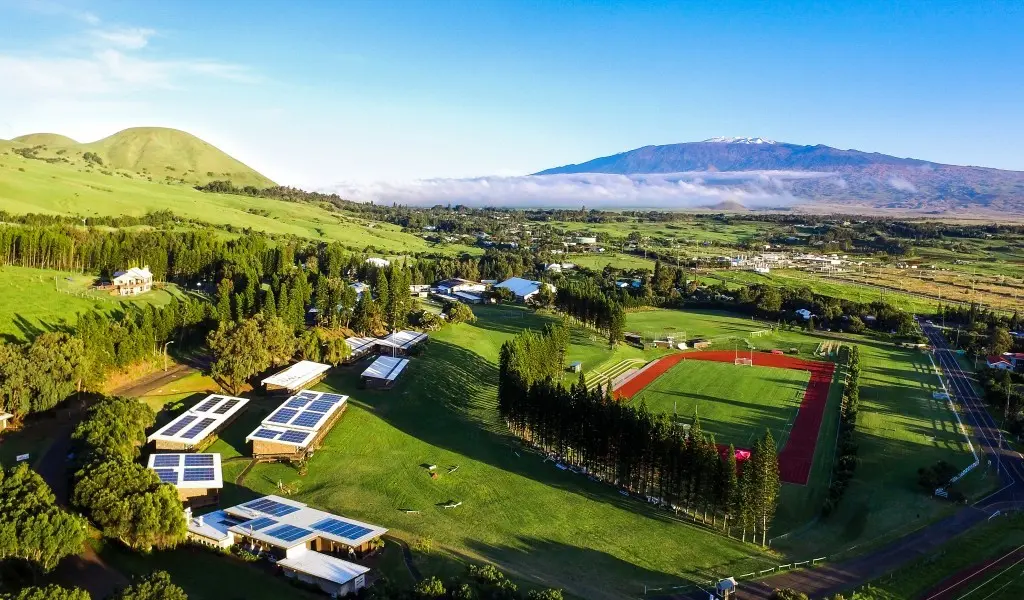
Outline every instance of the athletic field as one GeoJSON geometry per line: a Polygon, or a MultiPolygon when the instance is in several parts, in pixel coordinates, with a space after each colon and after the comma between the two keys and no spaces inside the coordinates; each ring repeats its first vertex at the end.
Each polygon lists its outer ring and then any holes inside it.
{"type": "Polygon", "coordinates": [[[737,448],[750,449],[757,438],[769,428],[780,447],[785,443],[809,380],[808,371],[758,366],[739,366],[732,364],[707,361],[683,360],[656,379],[633,398],[632,403],[645,402],[651,412],[673,414],[688,424],[694,415],[698,415],[704,431],[713,434],[719,444],[734,444],[737,448]]]}

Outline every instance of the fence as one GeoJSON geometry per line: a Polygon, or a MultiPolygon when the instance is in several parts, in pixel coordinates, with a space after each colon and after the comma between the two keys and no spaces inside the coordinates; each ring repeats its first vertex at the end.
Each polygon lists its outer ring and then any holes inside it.
{"type": "MultiPolygon", "coordinates": [[[[779,565],[765,569],[756,570],[749,573],[732,577],[738,582],[752,580],[784,571],[813,567],[829,558],[825,556],[812,559],[779,565]]],[[[684,591],[703,589],[713,589],[718,581],[710,581],[703,583],[697,583],[675,586],[652,587],[644,586],[643,596],[654,594],[659,595],[671,594],[676,595],[684,591]]]]}

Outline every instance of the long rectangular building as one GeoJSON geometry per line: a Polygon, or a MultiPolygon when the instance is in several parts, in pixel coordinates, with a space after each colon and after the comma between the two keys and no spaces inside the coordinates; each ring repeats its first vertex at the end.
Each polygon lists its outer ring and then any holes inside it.
{"type": "Polygon", "coordinates": [[[215,438],[217,433],[233,421],[245,407],[249,400],[242,398],[214,394],[209,396],[178,416],[149,436],[148,440],[157,450],[188,451],[204,446],[215,438]]]}
{"type": "Polygon", "coordinates": [[[182,502],[193,509],[218,504],[223,483],[220,453],[191,453],[187,454],[171,453],[154,453],[149,456],[148,467],[155,472],[162,482],[174,485],[177,489],[182,502]]]}
{"type": "Polygon", "coordinates": [[[287,498],[271,495],[188,520],[188,538],[195,542],[224,549],[236,544],[252,551],[272,555],[287,577],[315,585],[328,594],[337,597],[353,594],[366,585],[367,567],[339,558],[359,559],[379,545],[377,541],[387,532],[385,528],[325,512],[287,498]]]}
{"type": "Polygon", "coordinates": [[[428,334],[409,330],[401,330],[392,333],[387,336],[376,341],[381,353],[388,353],[407,354],[416,346],[424,342],[428,339],[428,334]]]}
{"type": "Polygon", "coordinates": [[[387,388],[391,388],[409,363],[409,359],[387,356],[380,356],[366,369],[362,372],[361,376],[363,383],[366,387],[387,388]]]}
{"type": "Polygon", "coordinates": [[[315,385],[324,379],[331,365],[304,360],[298,362],[279,372],[262,380],[262,384],[268,392],[282,390],[292,393],[315,385]]]}
{"type": "Polygon", "coordinates": [[[332,393],[303,390],[289,398],[267,417],[245,440],[253,443],[253,458],[273,458],[301,459],[317,449],[324,437],[347,407],[347,396],[332,393]]]}

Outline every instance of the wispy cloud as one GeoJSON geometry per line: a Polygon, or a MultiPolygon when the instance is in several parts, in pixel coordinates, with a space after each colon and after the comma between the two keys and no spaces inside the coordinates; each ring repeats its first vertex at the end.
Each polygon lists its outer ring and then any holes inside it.
{"type": "Polygon", "coordinates": [[[899,191],[915,193],[918,191],[916,186],[911,182],[903,178],[896,176],[892,176],[887,180],[888,185],[894,189],[899,191]]]}
{"type": "Polygon", "coordinates": [[[327,189],[351,200],[411,205],[462,204],[474,206],[512,206],[617,208],[626,207],[649,208],[695,208],[715,206],[724,202],[735,202],[749,208],[765,208],[789,206],[801,201],[791,191],[791,183],[800,180],[830,178],[832,173],[752,171],[751,172],[650,174],[629,176],[609,174],[571,174],[511,177],[494,176],[463,179],[429,179],[406,182],[340,183],[327,189]]]}
{"type": "Polygon", "coordinates": [[[102,21],[97,15],[91,12],[75,9],[56,2],[52,2],[48,0],[31,0],[23,5],[27,9],[37,13],[45,15],[69,18],[91,25],[97,25],[102,21]]]}
{"type": "Polygon", "coordinates": [[[144,48],[148,43],[150,38],[156,34],[155,30],[149,28],[137,27],[118,27],[106,29],[94,29],[89,32],[90,36],[101,46],[112,46],[122,48],[128,50],[136,50],[144,48]]]}

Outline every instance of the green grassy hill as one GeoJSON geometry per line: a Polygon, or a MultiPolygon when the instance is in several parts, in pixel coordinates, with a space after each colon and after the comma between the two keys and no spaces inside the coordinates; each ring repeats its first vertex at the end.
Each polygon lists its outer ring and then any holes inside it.
{"type": "Polygon", "coordinates": [[[228,179],[238,186],[252,185],[260,188],[272,186],[274,182],[208,143],[186,132],[165,128],[144,127],[127,129],[101,140],[81,145],[82,149],[98,153],[110,167],[151,174],[154,178],[179,177],[191,183],[205,183],[211,180],[228,179]]]}
{"type": "Polygon", "coordinates": [[[149,212],[164,210],[213,224],[232,225],[275,234],[288,234],[324,241],[337,241],[347,246],[359,249],[371,246],[399,254],[433,251],[456,253],[465,251],[479,253],[480,249],[457,245],[436,248],[418,236],[403,232],[399,226],[365,220],[355,215],[329,210],[318,205],[235,195],[203,193],[186,184],[161,180],[125,170],[113,170],[73,157],[54,149],[39,152],[33,159],[17,153],[33,147],[13,141],[0,141],[0,209],[15,214],[35,213],[92,216],[144,215],[149,212]]]}
{"type": "Polygon", "coordinates": [[[34,146],[39,145],[60,147],[69,146],[75,146],[79,144],[76,140],[60,134],[52,133],[35,133],[16,137],[12,141],[21,143],[27,146],[34,146]]]}
{"type": "Polygon", "coordinates": [[[230,180],[237,186],[269,187],[275,185],[273,181],[210,144],[188,133],[174,129],[154,127],[139,127],[124,130],[95,142],[81,143],[62,135],[50,133],[39,133],[20,136],[10,141],[32,151],[39,157],[71,164],[79,164],[111,171],[122,171],[151,180],[192,184],[204,184],[213,180],[230,180]],[[85,153],[91,153],[87,160],[85,153]]]}

